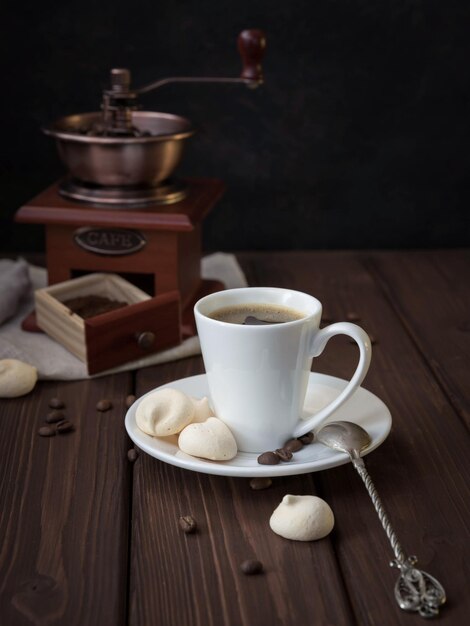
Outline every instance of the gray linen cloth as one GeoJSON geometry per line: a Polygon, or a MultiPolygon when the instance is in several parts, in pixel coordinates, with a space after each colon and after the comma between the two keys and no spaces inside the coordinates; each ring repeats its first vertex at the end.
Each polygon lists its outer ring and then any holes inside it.
{"type": "MultiPolygon", "coordinates": [[[[34,307],[34,290],[47,286],[47,273],[45,269],[29,265],[28,269],[32,287],[21,301],[15,315],[0,326],[0,359],[13,358],[29,363],[37,368],[39,378],[54,380],[74,380],[90,378],[87,373],[86,365],[57,342],[45,334],[22,331],[21,323],[34,307]]],[[[202,278],[219,280],[223,282],[226,288],[246,287],[247,283],[244,275],[234,256],[223,253],[216,253],[203,258],[201,264],[202,278]]],[[[95,377],[117,372],[135,369],[192,356],[200,353],[199,338],[195,336],[183,341],[180,345],[100,373],[94,376],[95,377]]],[[[2,287],[1,297],[12,288],[12,284],[2,287]]]]}
{"type": "Polygon", "coordinates": [[[31,289],[31,283],[29,275],[28,266],[25,260],[21,259],[17,261],[6,259],[0,259],[0,325],[15,314],[20,304],[21,299],[28,295],[31,289]]]}

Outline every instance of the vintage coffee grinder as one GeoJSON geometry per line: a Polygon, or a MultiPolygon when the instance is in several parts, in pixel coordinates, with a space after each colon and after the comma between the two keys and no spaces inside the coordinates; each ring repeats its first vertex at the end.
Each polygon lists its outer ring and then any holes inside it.
{"type": "Polygon", "coordinates": [[[128,69],[111,69],[110,87],[103,92],[100,112],[71,115],[60,119],[44,129],[45,133],[55,139],[60,157],[67,169],[67,175],[20,208],[15,217],[17,222],[45,224],[46,230],[46,255],[49,285],[94,272],[109,272],[121,275],[154,298],[171,292],[177,294],[180,316],[176,322],[190,335],[192,303],[200,296],[223,287],[220,283],[202,281],[200,268],[202,222],[225,191],[223,182],[215,179],[178,179],[173,173],[182,156],[186,140],[194,134],[191,121],[173,114],[139,110],[139,97],[169,83],[239,83],[254,89],[263,82],[261,63],[265,47],[265,35],[260,30],[245,30],[238,36],[238,47],[243,63],[241,77],[175,77],[162,79],[137,89],[132,87],[128,69]]]}

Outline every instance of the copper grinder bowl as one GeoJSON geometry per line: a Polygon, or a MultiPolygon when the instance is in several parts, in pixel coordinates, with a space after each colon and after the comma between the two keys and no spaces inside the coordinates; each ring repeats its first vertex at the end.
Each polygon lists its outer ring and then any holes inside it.
{"type": "Polygon", "coordinates": [[[170,114],[155,112],[140,111],[132,113],[132,125],[140,130],[149,132],[152,136],[134,137],[114,137],[86,135],[83,130],[100,124],[102,117],[101,111],[67,116],[60,119],[43,129],[46,134],[56,139],[59,156],[72,177],[84,182],[104,186],[154,186],[168,178],[181,160],[185,140],[195,133],[190,123],[186,118],[170,114]]]}

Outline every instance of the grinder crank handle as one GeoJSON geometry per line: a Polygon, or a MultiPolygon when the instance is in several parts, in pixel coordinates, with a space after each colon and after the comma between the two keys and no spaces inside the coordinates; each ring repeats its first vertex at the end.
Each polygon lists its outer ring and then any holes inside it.
{"type": "Polygon", "coordinates": [[[241,32],[238,38],[238,50],[242,58],[243,65],[243,69],[240,77],[170,77],[158,80],[138,89],[132,90],[132,94],[139,95],[144,94],[171,83],[241,83],[254,88],[263,82],[261,63],[266,46],[266,38],[262,30],[254,29],[249,29],[241,32]]]}
{"type": "Polygon", "coordinates": [[[238,38],[238,50],[242,59],[243,65],[243,69],[241,75],[241,79],[247,79],[254,82],[255,87],[263,82],[263,76],[261,62],[264,56],[266,45],[266,38],[263,31],[256,29],[249,29],[241,32],[238,38]]]}

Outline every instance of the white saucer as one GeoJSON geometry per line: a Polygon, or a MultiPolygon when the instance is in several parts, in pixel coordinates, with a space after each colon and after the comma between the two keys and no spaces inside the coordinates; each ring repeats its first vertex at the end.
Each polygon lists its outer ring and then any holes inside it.
{"type": "MultiPolygon", "coordinates": [[[[234,459],[224,462],[211,461],[190,456],[179,450],[176,435],[165,438],[154,438],[141,431],[137,426],[135,418],[136,408],[147,393],[132,405],[126,414],[125,427],[132,441],[141,449],[150,455],[162,461],[188,470],[217,475],[243,477],[295,475],[327,469],[347,463],[350,459],[346,454],[332,450],[318,443],[308,445],[294,455],[292,461],[269,466],[257,464],[257,454],[239,452],[234,459]]],[[[366,454],[378,447],[388,436],[391,426],[391,415],[386,405],[375,395],[361,387],[355,392],[351,398],[325,421],[347,420],[359,424],[367,430],[372,440],[371,446],[367,449],[366,454]]],[[[323,407],[336,397],[346,385],[347,381],[326,375],[310,373],[305,406],[305,410],[311,414],[323,407]]],[[[199,375],[174,381],[158,388],[173,387],[195,398],[209,397],[206,375],[199,375]]]]}

